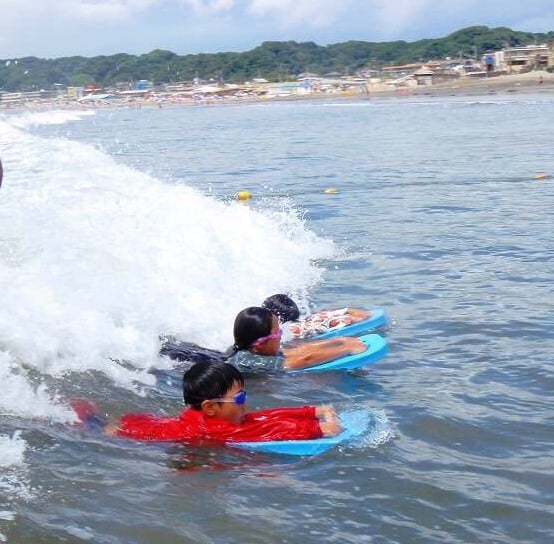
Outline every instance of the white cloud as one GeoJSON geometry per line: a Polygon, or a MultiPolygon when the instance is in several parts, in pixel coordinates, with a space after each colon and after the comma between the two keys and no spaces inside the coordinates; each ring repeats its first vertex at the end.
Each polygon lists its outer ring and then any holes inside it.
{"type": "Polygon", "coordinates": [[[525,3],[520,0],[351,0],[34,0],[28,3],[17,0],[0,0],[2,11],[0,19],[0,57],[5,58],[30,55],[51,56],[112,54],[116,52],[143,53],[156,48],[170,49],[178,54],[251,49],[264,41],[294,40],[299,41],[313,41],[321,45],[350,40],[382,41],[402,39],[407,41],[444,36],[463,27],[472,25],[505,26],[518,30],[537,32],[552,30],[554,26],[554,5],[551,0],[537,0],[525,3]]]}
{"type": "Polygon", "coordinates": [[[229,11],[238,3],[234,0],[181,0],[176,2],[189,7],[195,12],[200,14],[215,13],[229,11]]]}
{"type": "Polygon", "coordinates": [[[50,0],[48,3],[51,9],[57,9],[59,15],[70,20],[73,19],[85,21],[107,21],[122,20],[128,17],[132,17],[160,3],[160,0],[50,0]]]}
{"type": "Polygon", "coordinates": [[[163,2],[163,0],[36,0],[32,2],[21,2],[17,0],[2,0],[2,22],[20,22],[30,24],[41,23],[45,27],[60,20],[90,22],[97,22],[116,21],[137,15],[163,2]]]}
{"type": "Polygon", "coordinates": [[[309,26],[318,27],[328,26],[334,23],[338,13],[344,5],[350,3],[346,0],[329,0],[323,3],[319,0],[250,0],[248,11],[256,16],[263,17],[278,17],[281,25],[303,23],[309,26]]]}

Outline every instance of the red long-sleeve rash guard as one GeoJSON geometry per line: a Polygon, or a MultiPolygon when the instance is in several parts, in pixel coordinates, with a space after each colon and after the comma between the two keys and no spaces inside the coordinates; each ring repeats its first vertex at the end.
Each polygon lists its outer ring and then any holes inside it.
{"type": "Polygon", "coordinates": [[[318,420],[315,415],[315,406],[305,406],[296,408],[278,408],[259,411],[246,414],[242,423],[237,425],[224,420],[204,416],[200,410],[186,409],[177,417],[160,418],[149,414],[127,414],[122,417],[114,435],[139,440],[162,441],[181,441],[210,440],[229,442],[285,440],[314,439],[323,437],[318,420]]]}

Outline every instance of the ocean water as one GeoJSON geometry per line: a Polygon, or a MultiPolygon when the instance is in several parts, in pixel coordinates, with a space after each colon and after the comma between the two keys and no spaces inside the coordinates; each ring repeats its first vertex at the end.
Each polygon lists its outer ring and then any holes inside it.
{"type": "Polygon", "coordinates": [[[348,102],[337,101],[0,114],[0,156],[5,167],[0,206],[0,542],[227,543],[548,543],[554,541],[554,433],[553,428],[554,272],[553,179],[533,180],[535,172],[554,173],[554,97],[512,94],[481,97],[410,98],[348,102]],[[219,350],[230,344],[233,318],[239,310],[283,290],[294,294],[304,309],[353,306],[386,308],[391,323],[381,331],[389,341],[388,357],[357,372],[259,376],[248,381],[251,408],[331,402],[340,410],[366,406],[372,422],[362,439],[313,458],[291,458],[224,449],[145,444],[107,438],[75,427],[70,398],[92,398],[108,418],[129,411],[177,412],[181,402],[159,390],[148,369],[172,366],[157,355],[159,334],[168,333],[219,350]],[[232,199],[239,189],[254,194],[248,203],[232,199]]]}

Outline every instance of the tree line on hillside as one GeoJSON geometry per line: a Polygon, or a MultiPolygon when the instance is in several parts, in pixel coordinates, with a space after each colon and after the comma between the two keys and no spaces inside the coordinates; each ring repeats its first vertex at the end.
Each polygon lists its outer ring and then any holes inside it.
{"type": "Polygon", "coordinates": [[[448,57],[465,58],[504,48],[545,42],[554,38],[554,31],[546,33],[534,33],[515,31],[505,27],[491,28],[484,26],[475,26],[459,30],[443,38],[414,41],[375,42],[351,41],[323,46],[310,42],[265,42],[250,51],[180,55],[164,50],[157,50],[141,55],[118,54],[88,58],[79,56],[50,59],[31,57],[0,60],[0,91],[27,91],[52,88],[56,86],[81,86],[92,84],[107,86],[144,79],[159,83],[166,83],[198,79],[239,83],[256,78],[264,78],[270,81],[284,81],[293,79],[301,73],[353,75],[361,69],[377,69],[384,66],[420,62],[448,57]]]}

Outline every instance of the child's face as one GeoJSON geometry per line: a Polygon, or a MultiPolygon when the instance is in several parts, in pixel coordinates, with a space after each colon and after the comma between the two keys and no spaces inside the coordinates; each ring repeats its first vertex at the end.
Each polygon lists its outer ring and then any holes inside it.
{"type": "Polygon", "coordinates": [[[253,352],[261,355],[270,356],[274,356],[278,354],[280,349],[280,344],[281,340],[278,334],[280,327],[279,319],[275,316],[273,316],[272,321],[272,325],[270,333],[274,337],[266,340],[261,344],[257,346],[253,349],[253,352]]]}
{"type": "Polygon", "coordinates": [[[243,390],[241,385],[239,382],[235,382],[233,386],[222,399],[223,402],[216,402],[214,406],[214,417],[236,424],[241,424],[246,411],[247,404],[238,405],[234,400],[234,396],[243,390]]]}

